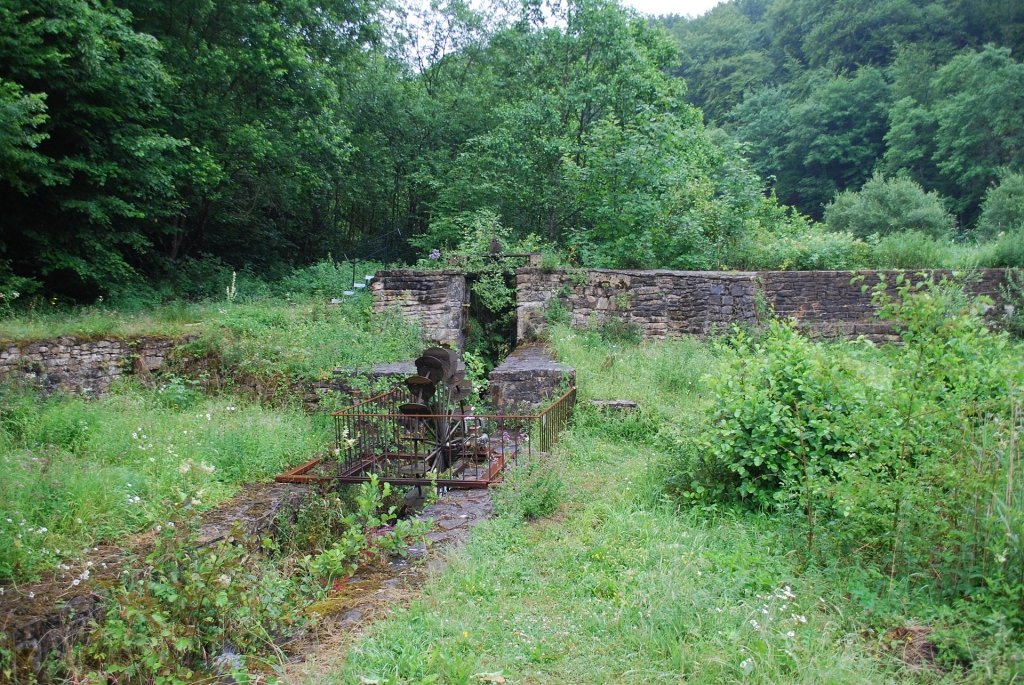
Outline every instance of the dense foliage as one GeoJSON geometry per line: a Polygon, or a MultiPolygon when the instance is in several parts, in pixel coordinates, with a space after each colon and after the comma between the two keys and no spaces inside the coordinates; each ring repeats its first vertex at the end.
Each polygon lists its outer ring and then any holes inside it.
{"type": "Polygon", "coordinates": [[[693,20],[672,16],[661,19],[681,44],[681,63],[676,72],[688,81],[688,100],[703,110],[707,120],[749,145],[752,165],[764,177],[773,177],[781,200],[819,218],[836,191],[856,191],[878,171],[890,176],[905,176],[943,195],[965,229],[974,227],[987,189],[997,183],[1005,168],[1021,171],[1022,98],[1020,51],[1024,44],[1024,14],[1019,3],[990,0],[846,0],[824,3],[813,0],[732,0],[693,20]]]}
{"type": "Polygon", "coordinates": [[[698,19],[650,21],[612,0],[510,3],[477,11],[455,0],[420,9],[375,2],[272,0],[237,4],[159,0],[7,0],[0,9],[0,307],[48,298],[76,305],[104,298],[147,300],[205,296],[191,285],[213,271],[236,270],[271,280],[330,255],[380,259],[381,236],[393,236],[388,259],[411,262],[431,252],[459,249],[465,227],[489,216],[518,242],[540,243],[569,263],[600,267],[757,268],[1014,265],[1020,239],[1024,72],[1016,52],[1024,36],[1016,3],[951,0],[852,0],[824,5],[810,0],[731,0],[698,19]],[[928,235],[900,241],[899,251],[874,245],[907,229],[928,235]],[[949,245],[971,243],[974,236],[989,241],[970,254],[949,245]],[[826,220],[827,235],[801,215],[826,220]]]}
{"type": "Polygon", "coordinates": [[[883,316],[898,323],[903,345],[882,348],[855,344],[839,345],[811,342],[787,323],[775,322],[758,338],[736,334],[721,351],[721,367],[708,377],[711,409],[705,424],[698,421],[680,437],[681,463],[673,484],[684,499],[712,508],[731,503],[771,513],[787,521],[802,539],[792,542],[811,563],[857,568],[857,582],[849,587],[862,602],[885,602],[896,591],[917,602],[944,604],[972,623],[985,616],[987,638],[1002,639],[1024,628],[1024,606],[1021,602],[1024,506],[1020,475],[1019,421],[1024,364],[1006,336],[987,330],[980,315],[985,303],[968,301],[958,289],[921,278],[898,279],[898,299],[891,299],[883,285],[874,291],[883,316]]]}

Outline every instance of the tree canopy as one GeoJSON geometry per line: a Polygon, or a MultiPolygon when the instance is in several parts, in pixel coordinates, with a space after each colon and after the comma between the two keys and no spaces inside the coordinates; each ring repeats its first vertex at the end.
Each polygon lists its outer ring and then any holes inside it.
{"type": "Polygon", "coordinates": [[[509,2],[478,10],[461,0],[445,0],[420,9],[373,1],[248,0],[234,4],[203,0],[6,0],[0,17],[0,291],[17,289],[79,302],[202,271],[204,263],[271,276],[328,256],[357,255],[365,241],[400,232],[408,262],[424,251],[453,249],[470,225],[495,221],[523,244],[545,244],[572,262],[593,266],[716,268],[737,263],[739,244],[810,229],[801,213],[819,220],[833,203],[868,210],[873,178],[906,179],[953,214],[960,235],[1015,213],[1016,192],[992,190],[1023,173],[1024,70],[1017,58],[1024,36],[1018,4],[991,0],[730,0],[698,19],[644,17],[612,0],[509,2]]]}

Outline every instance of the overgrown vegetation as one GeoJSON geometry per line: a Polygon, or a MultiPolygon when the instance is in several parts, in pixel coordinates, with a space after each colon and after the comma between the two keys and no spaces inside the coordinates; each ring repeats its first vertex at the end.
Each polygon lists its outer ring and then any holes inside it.
{"type": "Polygon", "coordinates": [[[885,315],[900,322],[904,345],[878,348],[866,343],[811,342],[786,322],[775,322],[762,332],[735,332],[708,346],[688,339],[654,344],[604,340],[599,333],[556,327],[551,335],[562,359],[577,368],[581,401],[571,430],[544,471],[514,473],[498,493],[499,518],[481,527],[447,573],[429,584],[422,600],[379,625],[350,651],[343,667],[328,682],[470,682],[472,673],[533,681],[642,682],[683,677],[689,682],[838,682],[849,683],[1012,682],[1020,673],[1020,509],[1020,386],[1024,353],[1003,334],[987,330],[975,304],[953,286],[901,278],[896,300],[875,294],[885,315]],[[587,407],[586,398],[638,400],[639,412],[614,416],[587,407]],[[560,508],[535,507],[553,492],[564,492],[560,508]]]}
{"type": "Polygon", "coordinates": [[[316,601],[326,599],[363,564],[379,564],[394,556],[404,556],[410,544],[422,544],[429,522],[395,521],[395,508],[385,505],[391,490],[374,480],[347,491],[305,501],[298,511],[299,535],[285,521],[280,536],[289,542],[284,548],[273,538],[252,539],[238,523],[228,536],[213,546],[203,546],[199,538],[199,518],[187,512],[158,527],[154,550],[124,574],[105,618],[87,644],[77,650],[65,666],[72,672],[87,673],[89,678],[116,678],[128,683],[185,683],[212,677],[247,679],[259,673],[279,671],[283,660],[282,645],[298,631],[311,628],[317,617],[306,611],[316,601]],[[324,501],[339,502],[350,495],[353,506],[350,512],[326,522],[327,536],[316,545],[307,535],[324,501]]]}
{"type": "Polygon", "coordinates": [[[708,408],[706,379],[726,353],[690,339],[651,344],[605,342],[598,333],[558,328],[551,336],[562,360],[577,368],[581,400],[571,429],[543,472],[516,473],[499,490],[499,517],[478,527],[466,547],[450,557],[450,568],[427,585],[423,598],[378,624],[347,652],[344,663],[320,682],[353,684],[373,680],[389,684],[429,682],[467,683],[499,675],[511,682],[597,682],[644,683],[684,679],[688,682],[914,683],[944,681],[939,672],[905,669],[890,629],[915,623],[914,614],[900,610],[882,612],[849,596],[841,573],[807,564],[793,548],[789,523],[740,509],[711,513],[683,505],[666,491],[664,478],[675,461],[676,438],[690,416],[708,408]],[[641,403],[638,413],[617,415],[589,409],[588,399],[630,398],[641,403]],[[523,523],[523,514],[555,484],[565,497],[552,516],[550,506],[535,515],[552,517],[523,523]],[[539,483],[537,492],[522,486],[539,483]]]}
{"type": "Polygon", "coordinates": [[[879,349],[863,344],[827,344],[808,341],[786,322],[773,322],[762,336],[750,338],[738,332],[720,347],[720,364],[707,378],[710,406],[706,418],[688,425],[679,439],[681,459],[670,481],[684,499],[704,511],[723,511],[738,506],[765,513],[795,532],[789,543],[811,568],[835,568],[848,575],[847,591],[867,608],[890,613],[905,604],[921,620],[942,625],[941,652],[946,664],[966,663],[990,670],[1001,683],[1019,676],[1019,635],[1024,618],[1021,535],[1024,507],[1020,471],[1021,385],[1024,380],[1024,354],[1004,335],[986,329],[978,305],[948,284],[900,276],[897,300],[878,287],[874,295],[882,316],[898,323],[903,344],[879,349]]]}
{"type": "Polygon", "coordinates": [[[233,396],[207,397],[186,382],[172,382],[151,390],[124,385],[97,402],[68,396],[40,400],[32,389],[4,386],[0,398],[0,447],[6,477],[0,484],[0,578],[2,582],[23,581],[65,563],[75,566],[83,548],[120,539],[168,519],[181,506],[203,510],[234,494],[240,485],[273,477],[289,466],[308,460],[327,446],[331,429],[326,420],[304,414],[300,409],[270,409],[233,396]]]}

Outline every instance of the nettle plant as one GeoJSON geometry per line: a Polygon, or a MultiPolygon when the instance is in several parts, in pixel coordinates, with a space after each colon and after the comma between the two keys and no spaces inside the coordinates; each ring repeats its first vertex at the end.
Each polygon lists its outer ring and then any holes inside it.
{"type": "MultiPolygon", "coordinates": [[[[210,547],[198,546],[199,518],[173,520],[159,527],[154,551],[145,559],[145,564],[127,577],[83,656],[98,665],[101,673],[118,681],[163,684],[192,682],[203,673],[220,672],[242,677],[274,651],[272,644],[293,629],[301,614],[293,609],[303,603],[300,584],[280,573],[264,555],[251,550],[255,546],[238,524],[222,542],[210,547]]],[[[274,543],[264,539],[260,545],[268,552],[274,543]]]]}
{"type": "Polygon", "coordinates": [[[319,555],[307,557],[307,565],[314,576],[331,581],[351,576],[361,564],[372,563],[383,565],[393,556],[406,556],[410,545],[421,544],[432,526],[432,521],[397,519],[396,506],[386,506],[386,501],[393,494],[389,483],[380,483],[376,474],[372,474],[369,482],[360,483],[354,496],[355,508],[341,520],[343,531],[338,539],[319,555]]]}
{"type": "Polygon", "coordinates": [[[671,482],[683,497],[704,507],[733,503],[753,509],[772,511],[798,520],[808,559],[826,558],[852,561],[872,569],[882,586],[926,584],[929,592],[949,597],[984,596],[995,602],[1008,622],[1024,627],[1024,550],[1019,541],[1024,528],[1024,493],[1019,462],[1020,407],[1024,365],[1006,335],[988,330],[981,315],[987,301],[967,299],[960,288],[921,275],[917,278],[897,276],[894,296],[883,280],[873,290],[880,318],[895,322],[903,344],[877,348],[869,344],[822,344],[802,337],[791,322],[772,321],[758,339],[738,332],[720,346],[721,367],[706,378],[715,411],[706,429],[682,431],[682,466],[671,482]]]}

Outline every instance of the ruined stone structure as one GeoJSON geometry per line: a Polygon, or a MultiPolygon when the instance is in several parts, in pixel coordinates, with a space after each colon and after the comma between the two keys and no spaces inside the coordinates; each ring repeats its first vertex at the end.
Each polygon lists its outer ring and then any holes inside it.
{"type": "Polygon", "coordinates": [[[720,329],[734,322],[752,324],[757,322],[755,303],[757,289],[756,274],[751,273],[614,270],[569,270],[547,271],[535,268],[517,269],[517,334],[520,341],[545,328],[546,309],[553,300],[568,314],[572,325],[581,328],[614,316],[626,323],[637,325],[646,339],[661,339],[687,334],[706,335],[714,326],[720,329]]]}
{"type": "Polygon", "coordinates": [[[105,393],[116,378],[135,371],[153,371],[159,369],[179,339],[150,336],[131,341],[118,339],[86,340],[72,336],[63,336],[58,338],[24,342],[10,342],[0,345],[0,380],[14,374],[39,383],[47,392],[60,391],[97,395],[105,393]]]}
{"type": "Polygon", "coordinates": [[[540,344],[529,344],[520,346],[489,374],[492,405],[501,410],[506,411],[514,405],[526,405],[535,406],[548,403],[560,395],[559,391],[574,386],[576,381],[576,374],[573,368],[556,360],[553,354],[540,344]]]}
{"type": "MultiPolygon", "coordinates": [[[[581,327],[613,317],[637,326],[646,339],[660,339],[687,334],[706,335],[714,328],[721,330],[734,323],[752,324],[771,313],[796,320],[812,334],[827,337],[855,337],[863,335],[876,341],[897,340],[893,326],[876,318],[871,289],[884,274],[890,292],[894,294],[897,271],[686,272],[680,271],[580,270],[546,271],[532,267],[517,270],[517,304],[518,336],[521,341],[543,330],[550,312],[560,310],[574,326],[581,327]]],[[[986,295],[998,302],[1005,274],[1000,268],[965,272],[934,270],[929,272],[936,281],[946,278],[963,282],[973,295],[986,295]]]]}
{"type": "Polygon", "coordinates": [[[427,340],[433,343],[462,349],[465,340],[463,330],[466,320],[465,311],[469,303],[465,275],[459,270],[429,270],[397,269],[378,272],[371,282],[371,288],[374,311],[380,313],[392,308],[398,308],[404,317],[411,321],[418,321],[427,340]]]}

